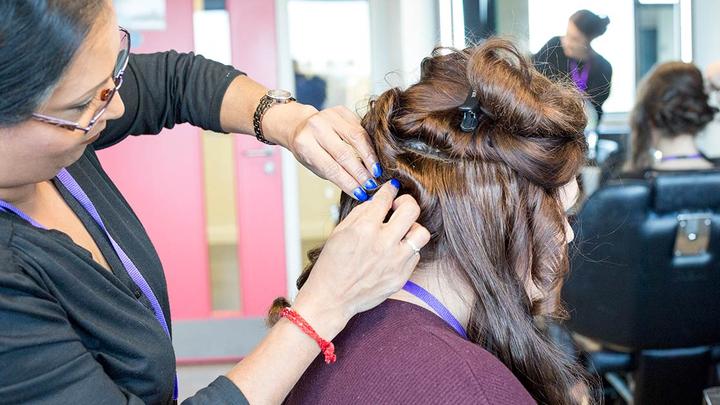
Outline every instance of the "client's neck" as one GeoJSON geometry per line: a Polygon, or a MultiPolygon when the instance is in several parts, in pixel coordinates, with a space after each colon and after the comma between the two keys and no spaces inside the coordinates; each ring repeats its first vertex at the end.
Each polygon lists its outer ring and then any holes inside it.
{"type": "Polygon", "coordinates": [[[656,149],[660,151],[665,159],[653,164],[653,168],[663,170],[681,170],[708,169],[713,167],[713,164],[705,159],[702,155],[697,156],[700,152],[696,144],[694,135],[690,134],[682,134],[671,138],[665,137],[660,137],[657,143],[656,149]]]}
{"type": "Polygon", "coordinates": [[[672,137],[660,137],[657,143],[657,150],[663,153],[663,156],[669,156],[688,155],[697,154],[699,151],[695,142],[695,136],[691,134],[682,134],[672,137]]]}
{"type": "MultiPolygon", "coordinates": [[[[410,279],[412,281],[425,289],[441,302],[466,329],[469,321],[473,296],[472,291],[465,281],[451,271],[432,264],[416,269],[410,279]]],[[[411,294],[403,290],[401,290],[389,297],[392,299],[408,302],[422,307],[434,313],[436,312],[423,301],[411,294]]]]}

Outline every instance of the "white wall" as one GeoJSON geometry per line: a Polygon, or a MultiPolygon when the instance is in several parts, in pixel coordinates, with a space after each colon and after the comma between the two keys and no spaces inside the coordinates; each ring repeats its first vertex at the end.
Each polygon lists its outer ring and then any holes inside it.
{"type": "Polygon", "coordinates": [[[370,10],[371,58],[371,70],[372,90],[374,94],[379,94],[393,86],[404,87],[415,82],[419,79],[420,64],[423,58],[430,54],[439,41],[438,5],[436,0],[369,0],[370,10]]]}
{"type": "MultiPolygon", "coordinates": [[[[703,72],[709,63],[720,61],[720,20],[720,1],[716,0],[695,0],[693,3],[693,60],[703,72]]],[[[711,123],[699,138],[698,142],[700,146],[706,154],[712,157],[720,157],[720,124],[717,117],[715,122],[711,123]]]]}
{"type": "Polygon", "coordinates": [[[693,60],[702,70],[711,62],[720,60],[720,1],[716,0],[694,0],[692,13],[693,19],[693,60]]]}
{"type": "Polygon", "coordinates": [[[528,0],[503,0],[496,3],[497,32],[499,36],[508,37],[516,42],[516,43],[521,50],[529,52],[528,44],[529,38],[528,0]]]}

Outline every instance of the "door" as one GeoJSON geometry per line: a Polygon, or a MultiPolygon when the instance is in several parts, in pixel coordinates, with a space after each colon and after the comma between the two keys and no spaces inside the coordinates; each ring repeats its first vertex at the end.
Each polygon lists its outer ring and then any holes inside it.
{"type": "MultiPolygon", "coordinates": [[[[169,290],[175,347],[179,362],[226,360],[244,355],[265,333],[262,320],[273,299],[286,293],[286,276],[282,187],[280,151],[278,147],[267,148],[250,136],[207,133],[184,123],[156,136],[132,137],[99,154],[105,169],[131,204],[150,235],[164,265],[169,290]]],[[[164,15],[154,15],[165,22],[149,28],[133,29],[133,18],[143,19],[129,12],[120,16],[120,24],[130,27],[135,54],[174,49],[181,52],[194,51],[193,15],[211,9],[222,11],[226,14],[232,64],[271,88],[276,77],[275,18],[274,2],[259,0],[232,0],[224,1],[173,0],[160,5],[164,15]]],[[[153,9],[146,4],[166,0],[114,0],[117,7],[140,5],[142,10],[153,9]]]]}

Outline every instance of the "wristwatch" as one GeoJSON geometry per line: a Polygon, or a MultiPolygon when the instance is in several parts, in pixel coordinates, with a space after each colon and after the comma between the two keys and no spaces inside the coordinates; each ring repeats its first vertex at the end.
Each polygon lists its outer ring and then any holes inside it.
{"type": "Polygon", "coordinates": [[[296,101],[296,100],[289,91],[280,89],[275,89],[267,92],[261,99],[254,113],[253,124],[254,129],[257,140],[269,145],[274,145],[274,143],[266,139],[263,134],[262,127],[262,119],[268,109],[277,104],[283,104],[296,101]]]}

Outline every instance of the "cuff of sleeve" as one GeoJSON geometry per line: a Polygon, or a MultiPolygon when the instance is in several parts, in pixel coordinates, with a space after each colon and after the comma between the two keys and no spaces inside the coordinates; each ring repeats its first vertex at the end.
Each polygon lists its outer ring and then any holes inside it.
{"type": "Polygon", "coordinates": [[[234,79],[239,76],[245,76],[245,73],[233,69],[227,72],[223,80],[217,89],[211,100],[211,107],[210,111],[213,113],[212,126],[213,131],[221,133],[227,133],[222,128],[220,117],[221,107],[227,90],[234,79]]]}
{"type": "Polygon", "coordinates": [[[227,400],[226,404],[249,405],[249,403],[245,396],[235,384],[225,376],[220,376],[211,383],[209,387],[215,387],[218,393],[220,398],[223,398],[227,400]]]}

